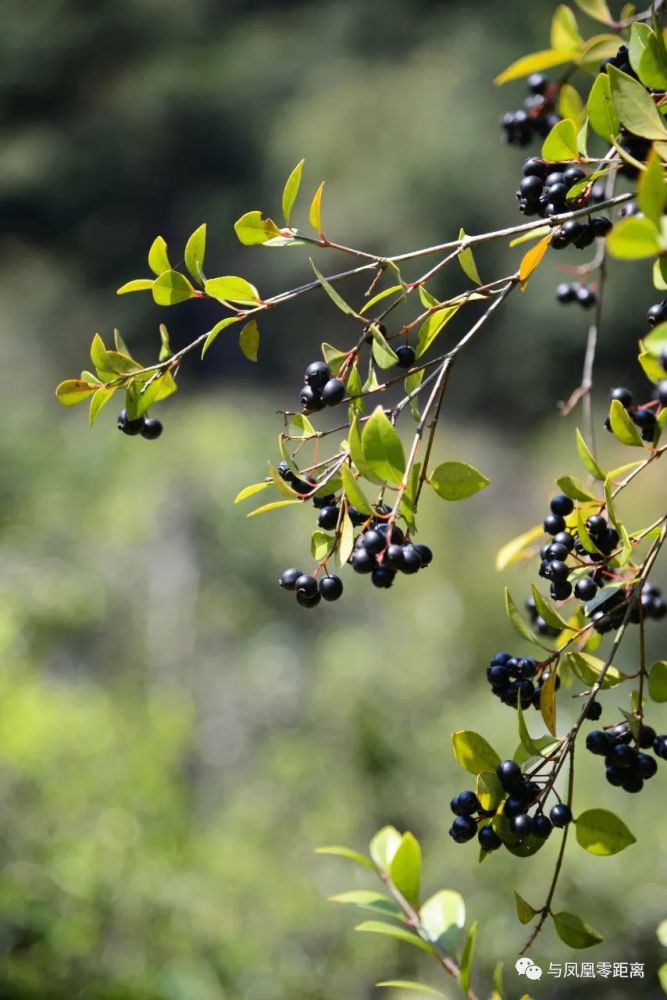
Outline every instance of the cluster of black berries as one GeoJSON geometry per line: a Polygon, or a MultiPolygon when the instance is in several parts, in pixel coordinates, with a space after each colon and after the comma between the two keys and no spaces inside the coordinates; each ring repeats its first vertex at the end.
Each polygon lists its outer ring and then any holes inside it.
{"type": "Polygon", "coordinates": [[[500,121],[508,143],[522,147],[527,145],[535,135],[545,138],[561,118],[555,113],[549,81],[541,74],[536,73],[527,78],[528,93],[522,109],[506,113],[500,121]]]}
{"type": "Polygon", "coordinates": [[[391,587],[398,571],[411,575],[428,566],[433,558],[432,551],[427,545],[406,540],[402,530],[396,525],[389,526],[386,521],[380,519],[371,521],[368,527],[357,538],[349,561],[354,571],[360,574],[370,574],[372,582],[376,587],[386,589],[391,587]]]}
{"type": "MultiPolygon", "coordinates": [[[[547,818],[539,804],[531,816],[530,811],[540,798],[542,790],[536,782],[525,777],[516,761],[506,759],[497,766],[496,773],[506,794],[502,807],[502,813],[508,820],[511,833],[521,841],[532,835],[541,840],[546,840],[554,827],[562,828],[572,821],[571,811],[565,803],[558,803],[553,806],[547,818]]],[[[483,810],[475,793],[469,790],[460,793],[451,800],[451,808],[456,817],[449,831],[450,836],[458,843],[464,843],[474,838],[476,834],[480,845],[485,851],[494,851],[502,845],[502,840],[488,821],[496,812],[483,810]]]]}
{"type": "Polygon", "coordinates": [[[540,551],[541,561],[539,576],[551,582],[550,593],[553,600],[564,601],[572,594],[572,585],[568,578],[572,570],[566,562],[576,543],[574,536],[566,531],[566,517],[574,511],[574,501],[564,494],[558,494],[550,500],[550,510],[543,522],[545,532],[552,536],[552,541],[543,546],[540,551]]]}
{"type": "MultiPolygon", "coordinates": [[[[519,703],[523,709],[533,706],[539,710],[542,686],[549,676],[549,671],[545,663],[541,664],[532,657],[516,657],[506,652],[498,652],[493,656],[487,669],[486,674],[492,692],[503,703],[513,708],[519,703]]],[[[560,677],[556,677],[556,689],[560,688],[560,677]]]]}
{"type": "Polygon", "coordinates": [[[551,246],[554,250],[560,250],[572,245],[579,249],[583,249],[591,245],[594,240],[598,237],[604,238],[613,226],[610,219],[604,216],[597,216],[585,221],[577,219],[569,219],[556,229],[552,237],[551,246]]]}
{"type": "Polygon", "coordinates": [[[652,749],[655,756],[667,760],[667,735],[657,735],[653,728],[642,723],[639,728],[639,736],[635,738],[627,722],[623,722],[604,730],[593,730],[586,736],[586,747],[591,753],[605,757],[606,780],[612,785],[623,788],[627,792],[636,793],[642,790],[645,781],[654,776],[657,771],[657,763],[654,757],[644,751],[652,749]]]}
{"type": "MultiPolygon", "coordinates": [[[[585,171],[577,166],[569,166],[565,167],[545,161],[538,157],[530,157],[524,164],[517,194],[520,210],[524,215],[545,217],[555,215],[568,210],[573,205],[568,205],[566,198],[569,188],[586,177],[585,171]]],[[[580,196],[576,206],[581,207],[580,202],[584,196],[580,196]]]]}
{"type": "Polygon", "coordinates": [[[144,439],[153,440],[159,438],[163,430],[163,426],[160,420],[143,416],[133,419],[128,419],[127,413],[124,408],[118,416],[117,423],[118,429],[123,433],[129,436],[134,436],[141,435],[144,439]]]}
{"type": "MultiPolygon", "coordinates": [[[[626,410],[633,421],[639,429],[643,440],[653,442],[657,425],[657,416],[649,407],[635,406],[631,391],[623,387],[616,387],[610,391],[610,400],[618,400],[626,410]]],[[[661,405],[667,405],[667,384],[662,389],[658,388],[661,405]]],[[[611,424],[610,417],[605,418],[605,428],[611,432],[611,424]]]]}
{"type": "Polygon", "coordinates": [[[317,606],[323,599],[330,602],[338,600],[343,592],[343,584],[341,579],[334,575],[326,575],[318,581],[313,575],[305,574],[301,569],[293,568],[288,568],[282,574],[279,580],[280,585],[283,589],[295,592],[297,601],[302,607],[311,608],[317,606]]]}
{"type": "Polygon", "coordinates": [[[587,286],[574,282],[572,283],[561,283],[557,286],[555,295],[558,302],[562,304],[568,304],[572,302],[577,302],[583,309],[590,309],[596,304],[597,300],[596,292],[587,286]]]}
{"type": "Polygon", "coordinates": [[[629,59],[629,51],[626,45],[622,44],[615,55],[606,59],[600,64],[599,71],[607,73],[607,66],[611,65],[628,75],[633,77],[634,79],[638,79],[637,75],[631,65],[629,59]]]}
{"type": "Polygon", "coordinates": [[[309,414],[320,410],[327,406],[335,406],[344,399],[346,389],[345,384],[342,380],[332,376],[332,372],[327,364],[321,361],[315,361],[308,366],[304,375],[304,385],[301,391],[300,398],[301,409],[304,414],[309,414]]]}

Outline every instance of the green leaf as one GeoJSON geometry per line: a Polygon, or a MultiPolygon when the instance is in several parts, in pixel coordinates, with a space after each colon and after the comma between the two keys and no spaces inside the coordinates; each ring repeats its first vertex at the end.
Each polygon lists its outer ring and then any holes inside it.
{"type": "Polygon", "coordinates": [[[618,69],[612,65],[607,65],[607,71],[610,81],[613,102],[622,124],[634,134],[649,139],[663,140],[667,138],[667,130],[653,100],[641,83],[618,69]]]}
{"type": "Polygon", "coordinates": [[[578,454],[586,470],[595,478],[604,482],[605,475],[586,443],[578,427],[576,430],[576,441],[578,454]]]}
{"type": "Polygon", "coordinates": [[[381,369],[385,370],[396,365],[398,358],[395,352],[386,339],[376,324],[369,325],[369,331],[372,335],[373,340],[372,347],[372,352],[374,360],[381,369]]]}
{"type": "Polygon", "coordinates": [[[304,437],[309,436],[315,433],[315,430],[312,424],[304,414],[298,413],[293,413],[290,417],[290,431],[304,437]]]}
{"type": "Polygon", "coordinates": [[[584,42],[578,30],[576,18],[572,10],[562,3],[557,8],[553,16],[551,24],[550,39],[552,49],[568,51],[579,48],[584,42]]]}
{"type": "Polygon", "coordinates": [[[264,505],[250,512],[246,515],[248,518],[256,516],[272,510],[300,503],[303,502],[297,499],[284,499],[286,500],[275,501],[264,505]]]}
{"type": "Polygon", "coordinates": [[[360,309],[359,314],[362,315],[371,309],[375,304],[392,294],[403,291],[403,286],[399,284],[384,289],[375,295],[360,309]]]}
{"type": "Polygon", "coordinates": [[[286,226],[290,224],[291,213],[298,193],[301,181],[302,171],[305,161],[303,158],[294,168],[290,174],[285,184],[282,196],[282,208],[286,226]]]}
{"type": "Polygon", "coordinates": [[[533,547],[532,543],[543,536],[544,532],[543,526],[540,524],[530,529],[526,532],[512,539],[503,545],[496,555],[495,568],[499,572],[522,559],[532,556],[533,551],[533,547]]]}
{"type": "Polygon", "coordinates": [[[667,661],[661,660],[653,663],[650,668],[648,679],[648,688],[649,694],[652,700],[658,703],[667,702],[667,661]]]}
{"type": "Polygon", "coordinates": [[[606,73],[598,73],[588,96],[587,107],[590,125],[599,136],[611,144],[618,135],[621,123],[612,99],[610,80],[606,73]]]}
{"type": "Polygon", "coordinates": [[[517,699],[517,712],[519,735],[521,744],[529,756],[538,757],[542,756],[540,743],[531,737],[526,725],[524,712],[520,704],[517,699]]]}
{"type": "Polygon", "coordinates": [[[351,459],[359,472],[366,479],[376,484],[380,485],[385,481],[377,476],[370,465],[366,460],[364,454],[361,435],[359,428],[358,417],[355,415],[354,419],[352,420],[348,434],[348,445],[351,459]]]}
{"type": "Polygon", "coordinates": [[[557,736],[556,719],[556,685],[558,674],[555,664],[552,664],[547,678],[542,683],[540,695],[540,712],[547,728],[553,736],[557,736]]]}
{"type": "Polygon", "coordinates": [[[417,982],[404,980],[390,980],[376,983],[376,987],[395,988],[405,991],[410,991],[441,998],[446,999],[445,994],[423,984],[417,982]]]}
{"type": "Polygon", "coordinates": [[[249,360],[255,362],[257,361],[260,336],[259,327],[254,319],[248,322],[242,329],[239,336],[239,345],[244,356],[249,360]]]}
{"type": "Polygon", "coordinates": [[[664,54],[664,42],[660,43],[660,36],[645,23],[635,22],[631,27],[631,33],[629,45],[629,61],[642,83],[647,87],[660,91],[667,89],[667,61],[664,54]]]}
{"type": "Polygon", "coordinates": [[[473,774],[477,774],[487,771],[494,771],[500,762],[500,757],[484,737],[473,731],[463,730],[452,733],[452,745],[454,756],[461,767],[473,774]]]}
{"type": "MultiPolygon", "coordinates": [[[[474,257],[473,252],[469,246],[459,253],[457,258],[460,266],[466,276],[474,283],[478,285],[482,284],[474,257]]],[[[467,237],[463,228],[461,228],[458,237],[459,241],[463,240],[467,237]]]]}
{"type": "Polygon", "coordinates": [[[578,159],[578,150],[577,133],[574,123],[569,119],[563,119],[554,126],[544,141],[542,148],[542,155],[546,160],[557,161],[578,159]]]}
{"type": "Polygon", "coordinates": [[[145,415],[153,404],[166,398],[177,390],[177,385],[171,373],[167,371],[143,386],[139,390],[134,411],[135,418],[145,415]]]}
{"type": "Polygon", "coordinates": [[[606,244],[611,254],[617,258],[631,260],[652,257],[661,252],[661,247],[658,230],[655,225],[650,219],[634,216],[623,218],[614,225],[606,239],[606,244]]]}
{"type": "Polygon", "coordinates": [[[426,942],[415,934],[401,927],[379,921],[367,921],[355,927],[355,931],[375,933],[391,937],[406,942],[430,954],[436,953],[432,945],[426,942]]]}
{"type": "Polygon", "coordinates": [[[458,311],[461,305],[455,305],[444,307],[433,313],[425,319],[419,330],[417,344],[415,353],[417,358],[423,355],[429,348],[444,327],[453,317],[458,311]]]}
{"type": "Polygon", "coordinates": [[[272,484],[268,481],[261,481],[263,482],[248,485],[239,491],[234,500],[234,503],[237,504],[263,490],[272,484]]]}
{"type": "Polygon", "coordinates": [[[495,770],[485,770],[477,774],[476,789],[477,796],[484,810],[496,810],[504,798],[505,794],[495,770]]]}
{"type": "Polygon", "coordinates": [[[614,20],[609,10],[606,0],[574,0],[578,7],[592,18],[610,26],[614,24],[614,20]]]}
{"type": "Polygon", "coordinates": [[[557,933],[561,940],[572,948],[581,949],[590,947],[602,941],[603,937],[591,926],[574,914],[563,911],[552,915],[554,925],[557,933]]]}
{"type": "Polygon", "coordinates": [[[520,614],[517,606],[508,587],[505,587],[505,602],[507,615],[510,622],[518,633],[520,635],[528,641],[534,644],[539,644],[537,638],[530,628],[524,621],[520,614]]]}
{"type": "Polygon", "coordinates": [[[599,498],[590,491],[575,477],[568,476],[564,476],[557,479],[557,484],[563,493],[575,500],[584,501],[595,501],[599,498]]]}
{"type": "Polygon", "coordinates": [[[149,290],[153,287],[154,279],[134,279],[124,284],[119,288],[117,290],[116,294],[120,295],[133,292],[149,290]]]}
{"type": "Polygon", "coordinates": [[[261,301],[258,290],[244,278],[236,276],[224,276],[206,280],[204,288],[207,295],[225,304],[231,302],[247,305],[255,305],[261,301]]]}
{"type": "Polygon", "coordinates": [[[193,287],[187,278],[178,271],[168,270],[161,274],[152,284],[152,292],[155,303],[162,306],[170,306],[191,299],[194,295],[193,287]]]}
{"type": "Polygon", "coordinates": [[[351,316],[357,315],[355,311],[339,294],[327,280],[319,271],[311,258],[310,261],[311,266],[317,278],[323,289],[336,306],[344,313],[351,316]]]}
{"type": "Polygon", "coordinates": [[[323,181],[319,186],[312,200],[309,211],[309,220],[311,225],[319,235],[322,235],[321,208],[321,203],[325,182],[323,181]]]}
{"type": "Polygon", "coordinates": [[[560,629],[569,628],[568,624],[558,612],[550,600],[543,596],[535,585],[531,584],[532,595],[535,602],[537,612],[551,627],[560,629]]]}
{"type": "Polygon", "coordinates": [[[159,326],[160,342],[159,360],[160,362],[168,360],[172,355],[169,332],[165,324],[161,323],[159,326]]]}
{"type": "Polygon", "coordinates": [[[619,400],[613,399],[610,406],[610,420],[612,432],[617,439],[622,443],[628,446],[644,447],[639,430],[632,420],[628,412],[619,400]]]}
{"type": "Polygon", "coordinates": [[[205,255],[207,227],[205,223],[195,230],[187,240],[184,252],[184,259],[186,267],[193,279],[201,284],[204,280],[203,269],[205,255]]]}
{"type": "Polygon", "coordinates": [[[494,82],[497,86],[507,82],[569,62],[575,61],[579,54],[577,48],[570,51],[558,49],[546,49],[524,56],[514,62],[495,78],[494,82]]]}
{"type": "Polygon", "coordinates": [[[367,857],[356,851],[345,846],[337,845],[327,845],[315,849],[315,853],[325,855],[329,855],[338,856],[353,861],[374,871],[375,869],[373,864],[367,857]]]}
{"type": "MultiPolygon", "coordinates": [[[[592,687],[597,681],[604,666],[604,662],[588,653],[571,653],[566,655],[566,662],[574,674],[588,687],[592,687]]],[[[624,680],[625,676],[618,671],[614,666],[610,665],[607,669],[602,685],[603,689],[611,688],[624,680]]]]}
{"type": "Polygon", "coordinates": [[[378,406],[365,424],[362,434],[362,445],[364,460],[372,470],[381,480],[394,483],[401,483],[405,470],[405,458],[402,443],[398,434],[384,412],[382,406],[378,406]]]}
{"type": "Polygon", "coordinates": [[[314,559],[319,562],[326,558],[332,546],[334,539],[333,535],[317,528],[312,534],[311,539],[311,554],[314,559]]]}
{"type": "Polygon", "coordinates": [[[533,918],[537,915],[538,911],[533,908],[528,902],[515,891],[514,892],[515,906],[519,921],[524,925],[530,923],[533,918]]]}
{"type": "Polygon", "coordinates": [[[115,386],[108,387],[106,386],[100,386],[91,399],[89,413],[89,426],[92,427],[99,414],[103,408],[111,399],[119,387],[115,386]]]}
{"type": "Polygon", "coordinates": [[[588,553],[599,553],[599,550],[593,541],[586,527],[587,512],[579,507],[576,512],[577,516],[577,534],[583,546],[588,553]]]}
{"type": "Polygon", "coordinates": [[[460,894],[451,890],[440,890],[427,900],[422,906],[419,912],[421,923],[432,942],[445,952],[452,953],[456,947],[463,927],[465,923],[465,903],[460,894]]]}
{"type": "Polygon", "coordinates": [[[346,353],[325,342],[321,343],[321,349],[324,360],[331,370],[333,375],[338,375],[343,363],[347,357],[346,353]]]}
{"type": "Polygon", "coordinates": [[[419,843],[411,832],[405,832],[403,836],[400,845],[394,854],[389,867],[389,875],[395,887],[412,906],[417,907],[419,902],[422,857],[419,843]]]}
{"type": "Polygon", "coordinates": [[[379,869],[382,871],[388,872],[392,860],[402,841],[401,833],[394,827],[389,825],[384,827],[374,835],[370,842],[369,849],[371,857],[379,869]]]}
{"type": "Polygon", "coordinates": [[[476,921],[471,926],[467,935],[459,965],[459,973],[458,982],[465,994],[469,991],[471,984],[472,965],[478,925],[476,921]]]}
{"type": "Polygon", "coordinates": [[[167,252],[167,244],[162,236],[157,236],[150,247],[148,254],[148,264],[150,269],[158,276],[165,272],[170,270],[171,266],[167,252]]]}
{"type": "Polygon", "coordinates": [[[646,217],[659,227],[662,218],[666,200],[666,191],[664,179],[664,169],[662,161],[654,149],[652,149],[646,162],[646,169],[641,175],[638,186],[638,194],[639,206],[646,217]]]}
{"type": "Polygon", "coordinates": [[[234,229],[240,242],[245,245],[258,245],[281,236],[280,230],[271,218],[264,219],[261,212],[254,210],[246,213],[238,219],[234,225],[234,229]]]}
{"type": "Polygon", "coordinates": [[[571,119],[575,125],[575,128],[579,126],[583,118],[584,108],[583,102],[577,89],[570,84],[565,83],[561,85],[558,101],[558,111],[561,117],[571,119]]]}
{"type": "Polygon", "coordinates": [[[607,856],[619,853],[627,847],[636,842],[636,839],[623,821],[612,812],[602,809],[590,809],[579,815],[576,819],[576,838],[579,845],[589,852],[596,855],[607,856]]]}
{"type": "Polygon", "coordinates": [[[72,406],[83,402],[92,396],[99,389],[99,383],[94,384],[84,380],[74,379],[68,379],[61,382],[57,387],[55,391],[56,396],[60,403],[65,406],[72,406]]]}
{"type": "Polygon", "coordinates": [[[341,567],[347,563],[354,546],[354,527],[350,518],[346,510],[343,518],[340,536],[340,540],[337,552],[338,565],[341,567]]]}
{"type": "Polygon", "coordinates": [[[648,334],[643,338],[642,343],[651,355],[658,358],[667,347],[667,322],[663,322],[658,325],[648,334]]]}
{"type": "Polygon", "coordinates": [[[437,494],[443,499],[449,501],[455,501],[465,499],[472,496],[489,485],[491,481],[473,466],[463,462],[453,461],[448,461],[440,464],[434,469],[428,478],[429,483],[437,494]]]}
{"type": "Polygon", "coordinates": [[[369,515],[372,513],[372,508],[358,482],[348,465],[344,464],[341,468],[341,474],[344,493],[351,505],[362,513],[369,515]]]}
{"type": "Polygon", "coordinates": [[[353,890],[328,897],[330,901],[345,905],[355,905],[360,908],[384,915],[402,918],[402,912],[395,902],[385,895],[374,890],[353,890]]]}
{"type": "Polygon", "coordinates": [[[240,317],[236,316],[222,318],[209,332],[202,348],[202,359],[219,334],[223,329],[240,321],[240,317]]]}

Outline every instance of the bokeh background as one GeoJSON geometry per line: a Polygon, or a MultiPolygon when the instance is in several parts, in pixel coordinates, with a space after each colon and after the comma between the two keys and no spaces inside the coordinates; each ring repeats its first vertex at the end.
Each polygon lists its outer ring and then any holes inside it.
{"type": "MultiPolygon", "coordinates": [[[[425,844],[425,886],[458,888],[481,923],[478,987],[483,995],[496,960],[512,966],[525,932],[513,915],[511,887],[539,906],[555,859],[555,842],[530,862],[501,854],[478,868],[473,847],[456,847],[447,836],[450,796],[469,782],[450,756],[450,731],[461,726],[483,730],[505,756],[517,745],[511,714],[487,695],[484,673],[491,652],[504,647],[527,652],[503,618],[501,584],[527,594],[535,567],[495,574],[494,553],[503,541],[541,519],[556,474],[578,471],[573,436],[577,415],[561,421],[555,406],[578,383],[587,315],[552,302],[559,264],[577,262],[566,254],[542,270],[461,360],[443,420],[438,455],[469,459],[493,478],[492,487],[462,506],[425,498],[423,536],[436,550],[432,568],[384,593],[355,578],[341,603],[305,613],[275,585],[282,567],[306,560],[312,510],[248,521],[232,500],[239,487],[262,477],[279,429],[278,407],[293,406],[302,370],[325,339],[345,346],[352,330],[323,295],[312,295],[274,313],[264,325],[259,365],[244,360],[234,337],[221,335],[206,363],[183,369],[180,394],[161,407],[166,429],[158,444],[118,436],[110,406],[90,433],[84,412],[59,408],[53,385],[84,367],[91,334],[120,328],[138,357],[155,357],[158,323],[166,320],[178,347],[212,324],[216,314],[206,306],[160,310],[148,296],[114,296],[122,281],[145,274],[145,251],[159,231],[175,250],[204,219],[209,223],[208,273],[243,273],[271,295],[310,272],[305,249],[240,248],[231,223],[252,207],[277,214],[284,177],[305,156],[304,191],[327,179],[324,211],[332,237],[379,252],[394,252],[519,221],[514,194],[523,154],[502,144],[497,116],[523,101],[523,83],[494,90],[491,78],[518,54],[544,46],[553,3],[433,2],[426,0],[227,0],[3,1],[0,39],[0,323],[3,330],[0,536],[0,995],[13,1000],[357,1000],[377,995],[372,983],[386,976],[435,975],[412,950],[353,933],[353,915],[326,902],[327,895],[366,882],[343,862],[312,853],[323,842],[363,845],[384,822],[412,829],[425,844]]],[[[571,846],[558,900],[596,924],[607,940],[588,954],[570,952],[548,929],[530,953],[540,963],[585,959],[647,962],[645,983],[580,983],[578,996],[658,997],[656,968],[666,955],[654,936],[665,902],[664,776],[632,800],[602,782],[599,760],[579,760],[576,809],[595,804],[618,810],[641,840],[619,858],[597,859],[571,846]]],[[[603,460],[616,465],[629,459],[601,430],[606,390],[614,380],[646,393],[632,361],[645,310],[656,296],[643,269],[614,266],[599,360],[596,406],[603,460]]],[[[626,508],[631,528],[657,517],[665,487],[657,469],[626,508]]],[[[518,254],[499,244],[479,256],[484,276],[506,274],[518,254]]],[[[571,986],[547,979],[533,989],[539,998],[571,996],[571,986]]],[[[664,628],[650,622],[650,656],[664,655],[664,628]]],[[[605,696],[605,720],[612,721],[627,695],[605,696]]],[[[317,259],[323,270],[341,265],[332,253],[317,259]]],[[[630,642],[620,664],[631,668],[637,653],[630,642]]],[[[508,997],[524,992],[509,970],[508,997]]],[[[433,289],[444,294],[460,279],[456,274],[433,289]]]]}

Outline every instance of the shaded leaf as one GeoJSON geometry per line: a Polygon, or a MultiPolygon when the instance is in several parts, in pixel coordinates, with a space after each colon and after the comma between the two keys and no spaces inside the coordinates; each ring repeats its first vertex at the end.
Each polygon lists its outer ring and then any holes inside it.
{"type": "Polygon", "coordinates": [[[666,198],[666,191],[664,177],[664,169],[662,161],[655,150],[651,150],[646,163],[646,169],[641,175],[638,185],[638,199],[641,212],[659,228],[664,211],[666,198]]]}
{"type": "Polygon", "coordinates": [[[468,932],[462,953],[459,965],[459,973],[458,982],[465,994],[470,990],[473,958],[478,926],[477,922],[473,922],[468,932]]]}
{"type": "Polygon", "coordinates": [[[239,345],[244,356],[253,362],[257,362],[260,336],[259,327],[254,319],[248,322],[242,329],[239,336],[239,345]]]}
{"type": "Polygon", "coordinates": [[[661,660],[653,663],[650,668],[648,678],[648,688],[649,694],[652,700],[659,703],[667,701],[667,661],[661,660]]]}
{"type": "Polygon", "coordinates": [[[540,712],[547,728],[553,736],[557,736],[556,721],[556,684],[558,672],[555,664],[552,664],[547,679],[543,681],[540,694],[540,712]]]}
{"type": "Polygon", "coordinates": [[[576,838],[579,845],[592,854],[604,856],[612,855],[620,852],[637,840],[623,821],[612,812],[602,809],[590,809],[579,815],[576,819],[576,838]]]}
{"type": "Polygon", "coordinates": [[[344,493],[351,505],[362,513],[370,515],[372,512],[371,506],[353,473],[345,463],[341,468],[341,473],[344,493]]]}
{"type": "Polygon", "coordinates": [[[621,122],[613,102],[609,77],[606,73],[599,73],[596,77],[588,96],[587,107],[590,125],[599,136],[611,144],[620,131],[621,122]]]}
{"type": "Polygon", "coordinates": [[[515,905],[518,918],[523,925],[528,924],[537,915],[538,911],[533,908],[528,902],[515,891],[514,890],[515,905]]]}
{"type": "MultiPolygon", "coordinates": [[[[592,687],[597,681],[604,666],[604,662],[588,653],[571,653],[566,655],[568,665],[579,679],[588,687],[592,687]]],[[[611,664],[607,669],[602,684],[602,688],[611,688],[626,678],[611,664]]]]}
{"type": "Polygon", "coordinates": [[[429,483],[437,494],[443,499],[450,501],[455,501],[468,498],[488,486],[491,481],[472,465],[463,462],[453,461],[448,461],[440,464],[434,469],[428,478],[429,483]]]}
{"type": "Polygon", "coordinates": [[[389,867],[389,875],[395,887],[412,906],[417,907],[419,902],[422,857],[419,843],[411,832],[405,832],[403,836],[400,845],[394,854],[389,867]]]}
{"type": "Polygon", "coordinates": [[[580,9],[596,20],[608,25],[614,25],[614,20],[609,10],[606,0],[575,0],[575,2],[580,9]]]}
{"type": "Polygon", "coordinates": [[[338,856],[353,861],[374,871],[374,866],[369,858],[354,850],[345,846],[337,845],[326,845],[315,849],[315,853],[325,855],[329,855],[338,856]]]}
{"type": "Polygon", "coordinates": [[[402,917],[402,912],[395,902],[385,895],[373,890],[353,890],[328,897],[329,901],[347,905],[355,905],[361,908],[387,916],[402,917]]]}
{"type": "Polygon", "coordinates": [[[590,925],[574,914],[563,911],[552,916],[556,931],[561,940],[572,948],[582,949],[595,945],[603,940],[602,936],[590,925]]]}
{"type": "Polygon", "coordinates": [[[499,779],[495,771],[482,771],[477,774],[476,787],[476,794],[484,810],[495,810],[504,798],[505,794],[499,779]]]}
{"type": "Polygon", "coordinates": [[[434,954],[435,950],[432,945],[428,943],[413,933],[399,926],[387,924],[380,921],[366,921],[355,928],[356,931],[375,933],[391,937],[408,943],[430,954],[434,954]]]}
{"type": "Polygon", "coordinates": [[[405,470],[405,458],[402,443],[398,434],[380,405],[378,406],[366,423],[361,436],[364,461],[381,480],[396,483],[401,483],[405,470]]]}
{"type": "Polygon", "coordinates": [[[610,406],[610,419],[612,434],[622,443],[629,446],[643,447],[643,442],[639,430],[632,420],[628,412],[619,400],[613,399],[610,406]]]}
{"type": "Polygon", "coordinates": [[[537,638],[531,629],[524,621],[522,617],[508,587],[505,587],[505,602],[507,615],[510,622],[518,633],[520,635],[528,641],[535,644],[539,644],[537,638]]]}
{"type": "Polygon", "coordinates": [[[575,500],[584,501],[595,501],[598,499],[596,495],[586,488],[576,477],[566,476],[557,479],[557,484],[563,493],[575,500]]]}
{"type": "Polygon", "coordinates": [[[460,894],[454,891],[445,889],[436,893],[423,904],[419,912],[421,922],[431,941],[438,945],[444,951],[450,953],[456,948],[465,920],[466,914],[464,901],[460,894]]]}
{"type": "Polygon", "coordinates": [[[94,394],[90,401],[89,416],[89,426],[92,427],[99,414],[103,408],[110,400],[117,390],[118,386],[101,386],[94,394]]]}
{"type": "Polygon", "coordinates": [[[453,317],[458,311],[461,305],[446,306],[428,316],[419,329],[418,338],[416,349],[416,357],[418,358],[426,352],[444,327],[453,317]]]}
{"type": "Polygon", "coordinates": [[[313,270],[324,291],[339,309],[346,314],[352,316],[357,316],[355,311],[342,297],[333,287],[330,283],[319,271],[311,258],[310,263],[313,270]]]}

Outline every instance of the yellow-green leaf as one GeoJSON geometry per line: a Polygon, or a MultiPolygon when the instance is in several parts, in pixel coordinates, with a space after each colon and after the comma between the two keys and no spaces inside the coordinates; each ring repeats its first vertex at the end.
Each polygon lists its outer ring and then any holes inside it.
{"type": "Polygon", "coordinates": [[[152,291],[154,300],[158,305],[169,306],[188,300],[194,296],[194,288],[184,274],[173,270],[166,270],[152,283],[152,291]]]}
{"type": "Polygon", "coordinates": [[[118,288],[116,294],[120,295],[140,291],[151,290],[155,279],[134,279],[125,283],[125,284],[118,288]]]}
{"type": "Polygon", "coordinates": [[[254,319],[248,322],[242,329],[239,336],[239,345],[244,356],[253,362],[257,362],[260,336],[259,327],[254,319]]]}
{"type": "Polygon", "coordinates": [[[204,280],[203,271],[203,267],[205,255],[207,226],[202,223],[191,235],[188,239],[185,247],[184,258],[187,269],[194,280],[201,284],[204,280]]]}
{"type": "Polygon", "coordinates": [[[282,196],[282,208],[285,221],[288,226],[290,223],[291,213],[298,193],[301,181],[302,171],[305,161],[303,158],[294,168],[290,174],[285,184],[282,196]]]}
{"type": "Polygon", "coordinates": [[[162,236],[157,236],[150,247],[148,254],[148,264],[150,269],[158,276],[172,268],[169,259],[167,251],[167,244],[162,236]]]}
{"type": "Polygon", "coordinates": [[[535,52],[520,58],[514,62],[495,78],[494,84],[501,85],[507,82],[569,62],[575,61],[579,54],[578,49],[566,50],[552,48],[535,52]]]}
{"type": "Polygon", "coordinates": [[[309,211],[309,221],[318,234],[322,235],[321,208],[321,204],[325,181],[323,181],[319,186],[312,200],[309,211]]]}
{"type": "Polygon", "coordinates": [[[265,243],[277,237],[281,238],[281,231],[271,218],[264,219],[261,211],[253,210],[241,216],[234,225],[234,229],[240,242],[245,245],[255,245],[265,243]]]}

